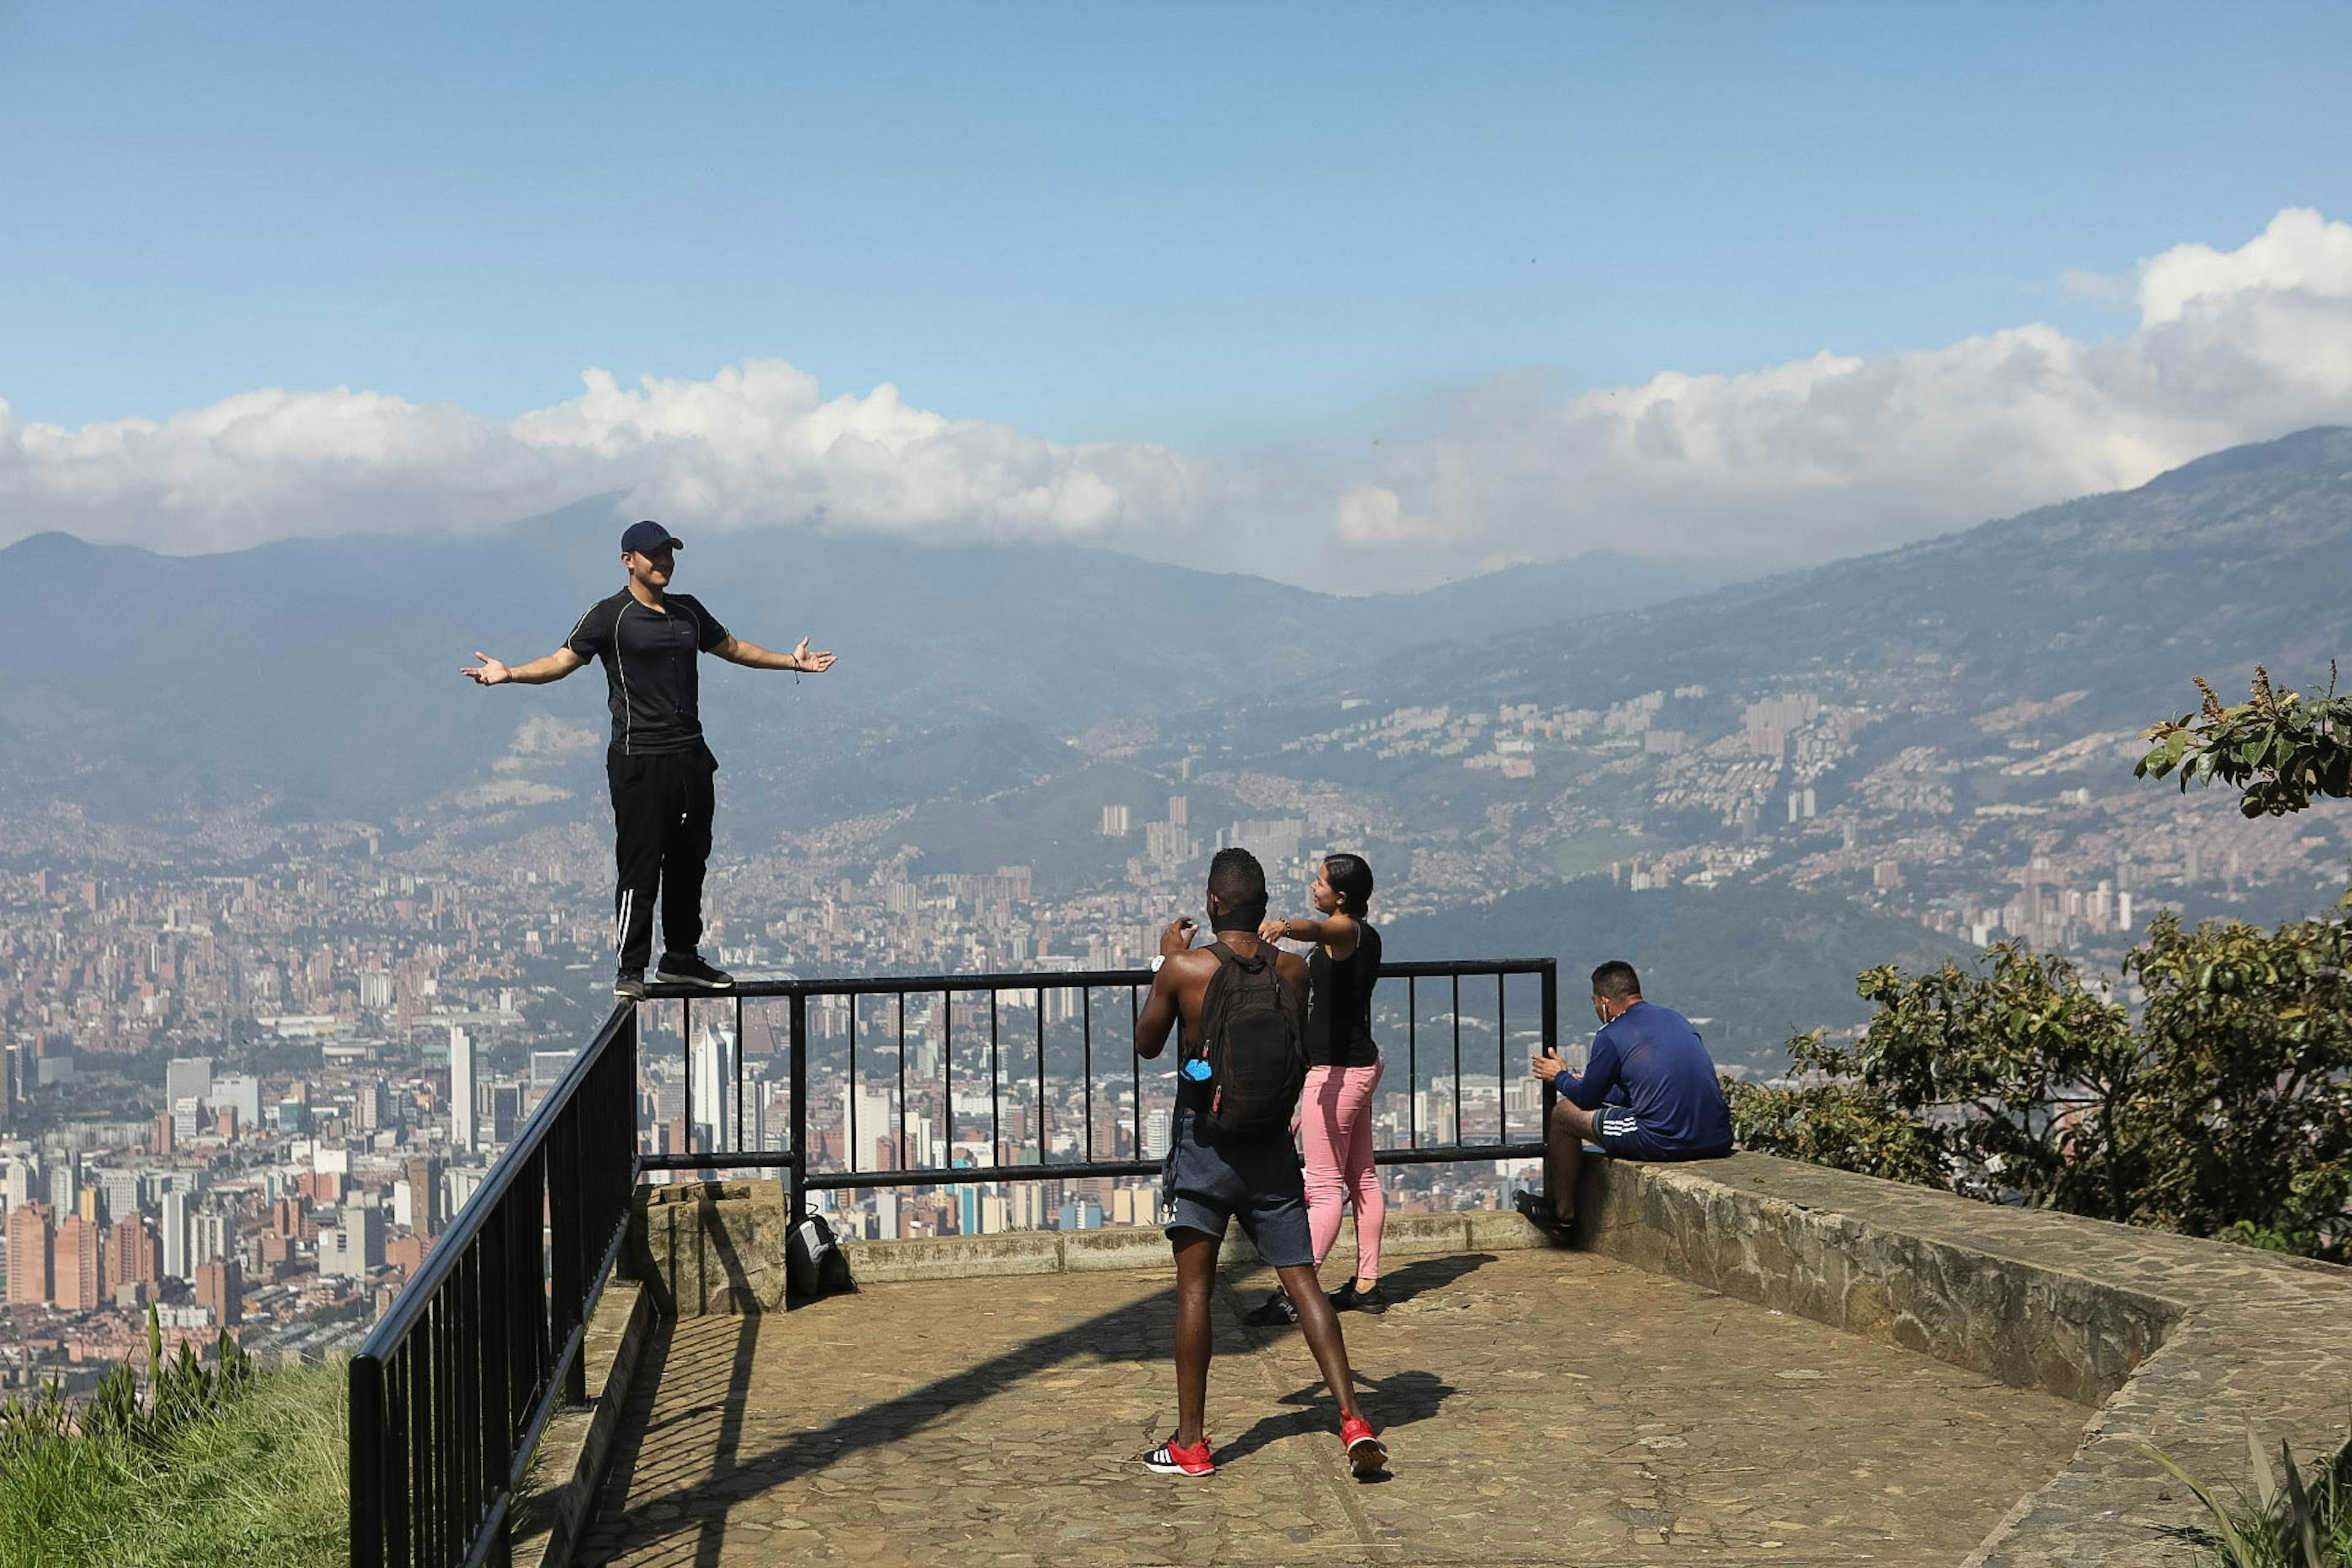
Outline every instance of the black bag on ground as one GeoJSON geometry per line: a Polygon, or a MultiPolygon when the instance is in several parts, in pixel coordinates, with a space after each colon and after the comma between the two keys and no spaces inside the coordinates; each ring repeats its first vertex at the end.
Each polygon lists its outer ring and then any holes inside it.
{"type": "Polygon", "coordinates": [[[1203,1000],[1201,1022],[1202,1054],[1212,1068],[1210,1121],[1220,1131],[1244,1136],[1286,1134],[1301,1092],[1307,1066],[1302,1035],[1302,1015],[1294,988],[1283,981],[1273,948],[1264,946],[1254,958],[1243,959],[1220,942],[1206,949],[1218,958],[1219,969],[1210,979],[1203,1000]]]}
{"type": "Polygon", "coordinates": [[[845,1253],[842,1251],[826,1219],[812,1213],[794,1223],[788,1232],[786,1249],[787,1290],[792,1296],[807,1298],[855,1289],[845,1253]]]}

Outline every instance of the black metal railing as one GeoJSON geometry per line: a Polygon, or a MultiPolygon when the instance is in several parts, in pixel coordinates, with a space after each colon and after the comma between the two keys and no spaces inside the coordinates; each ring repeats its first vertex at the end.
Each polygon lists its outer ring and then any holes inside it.
{"type": "MultiPolygon", "coordinates": [[[[678,1147],[639,1153],[645,1171],[782,1171],[797,1213],[813,1191],[1153,1175],[1160,1163],[1143,1154],[1145,1121],[1155,1101],[1172,1110],[1168,1056],[1148,1065],[1132,1052],[1133,1026],[1152,973],[1135,969],[745,982],[721,996],[657,987],[651,1008],[665,1012],[674,1001],[682,1071],[678,1147]],[[987,1087],[987,1159],[958,1163],[954,1159],[959,1051],[969,1058],[963,1083],[987,1087]],[[785,1011],[782,1054],[790,1083],[777,1086],[749,1071],[745,1027],[763,1006],[785,1011]],[[919,1093],[940,1107],[951,1156],[946,1163],[909,1160],[908,1115],[919,1093]],[[812,1068],[843,1093],[841,1158],[824,1159],[813,1119],[812,1068]],[[861,1093],[878,1078],[891,1138],[888,1162],[862,1160],[861,1093]],[[747,1094],[785,1089],[786,1124],[776,1140],[746,1137],[747,1094]],[[1128,1152],[1101,1150],[1097,1090],[1125,1093],[1128,1152]],[[908,1081],[908,1004],[925,1003],[919,1027],[938,1062],[934,1081],[908,1081]],[[1060,1105],[1078,1122],[1070,1157],[1055,1158],[1051,1126],[1060,1105]],[[1027,1157],[1006,1160],[1005,1113],[1013,1105],[1029,1126],[1014,1142],[1027,1157]],[[846,1014],[834,1031],[813,1028],[812,1007],[846,1014]],[[1112,1037],[1108,1079],[1097,1058],[1098,1035],[1112,1037]],[[713,1086],[727,1097],[723,1107],[706,1103],[713,1086]],[[843,1039],[837,1052],[820,1035],[843,1039]]],[[[1512,1125],[1507,1085],[1526,1073],[1511,1066],[1510,981],[1530,983],[1538,995],[1522,998],[1528,1042],[1548,1052],[1558,1047],[1557,965],[1551,958],[1385,963],[1374,1025],[1391,1063],[1402,1052],[1408,1111],[1404,1138],[1376,1149],[1375,1161],[1389,1165],[1507,1160],[1539,1156],[1549,1089],[1518,1128],[1512,1125]],[[1465,1085],[1487,1079],[1483,1058],[1465,1068],[1465,1027],[1492,1036],[1494,1122],[1482,1137],[1465,1135],[1465,1085]],[[1451,1092],[1444,1137],[1422,1124],[1423,1085],[1443,1081],[1451,1092]],[[1491,1011],[1465,1010],[1465,986],[1492,982],[1491,1011]],[[1441,1031],[1434,1060],[1425,1049],[1432,1023],[1441,1031]],[[1444,1008],[1433,1020],[1423,1010],[1432,990],[1444,1008]]],[[[667,1055],[649,1038],[648,1063],[667,1055]]]]}
{"type": "MultiPolygon", "coordinates": [[[[719,996],[657,987],[645,1008],[617,1007],[533,1113],[351,1363],[351,1561],[354,1568],[447,1568],[505,1561],[511,1502],[541,1429],[557,1408],[583,1400],[583,1331],[625,1237],[635,1183],[646,1172],[781,1171],[797,1214],[813,1192],[1153,1175],[1160,1163],[1143,1152],[1151,1111],[1173,1107],[1169,1057],[1147,1066],[1132,1050],[1133,1026],[1151,972],[1139,969],[883,978],[750,981],[719,996]],[[910,1163],[910,1108],[918,1098],[940,1106],[950,1163],[910,1163]],[[960,1055],[974,1128],[981,1079],[987,1091],[987,1160],[958,1164],[958,1071],[960,1055]],[[862,1160],[861,1098],[876,1079],[891,1159],[862,1160]],[[839,1158],[822,1157],[814,1101],[837,1089],[843,1095],[839,1158]],[[760,1025],[782,1083],[748,1068],[746,1024],[760,1025]],[[640,1124],[641,1096],[661,1104],[669,1079],[679,1092],[675,1144],[659,1115],[640,1124]],[[909,1072],[910,1002],[919,1048],[937,1051],[936,1071],[909,1072]],[[779,1134],[759,1136],[769,1096],[781,1092],[786,1110],[779,1134]],[[672,1002],[677,1021],[677,1071],[659,1039],[672,1002]],[[1125,1096],[1125,1131],[1097,1118],[1097,1090],[1114,1110],[1125,1096]],[[1097,1035],[1119,1042],[1097,1065],[1097,1035]],[[1056,1110],[1079,1123],[1055,1137],[1056,1110]],[[762,1011],[783,1014],[782,1039],[762,1011]]],[[[1497,1161],[1540,1156],[1549,1086],[1516,1128],[1510,1116],[1512,982],[1538,992],[1522,999],[1523,1043],[1556,1051],[1559,999],[1552,959],[1388,963],[1374,1021],[1390,1060],[1402,1047],[1408,1110],[1402,1137],[1375,1150],[1382,1165],[1497,1161]],[[1465,1064],[1465,1032],[1493,1035],[1494,1123],[1471,1135],[1464,1086],[1486,1076],[1483,1051],[1465,1064]],[[1424,1127],[1424,1102],[1444,1126],[1424,1127]],[[1492,1013],[1478,1005],[1491,980],[1492,1013]]]]}
{"type": "Polygon", "coordinates": [[[442,1568],[504,1560],[509,1511],[525,1463],[555,1408],[583,1401],[583,1332],[625,1235],[635,1184],[637,1033],[634,1011],[617,1008],[508,1147],[349,1364],[352,1568],[442,1568]]]}

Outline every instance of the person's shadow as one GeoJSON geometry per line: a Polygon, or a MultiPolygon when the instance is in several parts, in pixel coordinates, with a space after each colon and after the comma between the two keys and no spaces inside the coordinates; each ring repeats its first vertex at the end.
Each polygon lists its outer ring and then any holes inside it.
{"type": "MultiPolygon", "coordinates": [[[[1213,1456],[1219,1466],[1234,1462],[1284,1437],[1329,1433],[1335,1425],[1330,1394],[1319,1380],[1281,1396],[1278,1402],[1290,1409],[1263,1417],[1232,1442],[1220,1447],[1213,1456]]],[[[1358,1373],[1357,1384],[1369,1396],[1367,1413],[1381,1431],[1415,1424],[1436,1415],[1444,1399],[1458,1391],[1432,1372],[1407,1369],[1376,1380],[1358,1373]]],[[[1391,1479],[1383,1470],[1358,1478],[1366,1484],[1378,1484],[1391,1479]]]]}
{"type": "MultiPolygon", "coordinates": [[[[1381,1430],[1415,1424],[1435,1415],[1445,1399],[1458,1391],[1435,1373],[1425,1370],[1404,1370],[1376,1380],[1357,1373],[1357,1385],[1371,1396],[1369,1414],[1381,1430]]],[[[1238,1460],[1284,1437],[1329,1432],[1334,1422],[1328,1389],[1318,1380],[1281,1396],[1278,1402],[1290,1409],[1265,1416],[1214,1454],[1220,1465],[1238,1460]]],[[[1496,1258],[1490,1253],[1427,1257],[1381,1278],[1381,1292],[1392,1306],[1446,1287],[1496,1258]]],[[[1359,1478],[1364,1484],[1378,1484],[1391,1479],[1384,1470],[1359,1478]]]]}

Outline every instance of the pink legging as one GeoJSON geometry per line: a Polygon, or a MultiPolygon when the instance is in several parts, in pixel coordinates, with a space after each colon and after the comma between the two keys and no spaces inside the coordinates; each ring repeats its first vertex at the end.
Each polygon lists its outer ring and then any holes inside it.
{"type": "Polygon", "coordinates": [[[1304,1178],[1314,1255],[1319,1265],[1336,1241],[1344,1204],[1351,1196],[1356,1213],[1357,1279],[1378,1279],[1385,1201],[1374,1159],[1371,1099],[1382,1073],[1381,1063],[1365,1067],[1308,1068],[1302,1095],[1300,1122],[1304,1152],[1304,1178]]]}

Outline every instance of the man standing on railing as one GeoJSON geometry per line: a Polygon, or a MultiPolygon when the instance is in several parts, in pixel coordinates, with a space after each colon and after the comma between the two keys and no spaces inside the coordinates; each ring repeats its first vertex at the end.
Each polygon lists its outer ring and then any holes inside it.
{"type": "Polygon", "coordinates": [[[1318,1279],[1301,1168],[1289,1129],[1306,1071],[1304,1039],[1309,977],[1305,962],[1259,939],[1268,900],[1263,868],[1246,850],[1228,847],[1213,858],[1205,902],[1216,940],[1205,949],[1191,948],[1194,921],[1181,918],[1163,931],[1152,986],[1136,1024],[1136,1051],[1155,1058],[1181,1021],[1175,1122],[1162,1184],[1178,1279],[1174,1351],[1178,1384],[1178,1426],[1172,1437],[1143,1458],[1157,1473],[1198,1478],[1216,1470],[1203,1427],[1207,1373],[1213,1348],[1209,1315],[1218,1255],[1228,1221],[1236,1217],[1297,1308],[1298,1322],[1341,1415],[1340,1434],[1351,1469],[1361,1477],[1385,1468],[1387,1450],[1358,1406],[1339,1320],[1318,1279]]]}
{"type": "Polygon", "coordinates": [[[706,652],[750,668],[821,673],[837,662],[831,652],[811,652],[805,637],[792,654],[774,652],[735,637],[693,597],[667,592],[680,541],[655,521],[629,526],[621,538],[622,561],[628,574],[625,589],[593,605],[581,616],[564,645],[547,657],[513,668],[478,651],[479,665],[460,671],[484,688],[506,683],[541,684],[562,679],[596,658],[604,661],[613,728],[606,773],[617,834],[614,938],[619,955],[614,993],[624,1003],[644,999],[656,897],[661,905],[665,945],[655,979],[716,991],[732,987],[732,977],[700,958],[702,885],[711,843],[716,760],[706,744],[698,715],[698,655],[706,652]]]}
{"type": "Polygon", "coordinates": [[[1623,961],[1610,961],[1592,972],[1592,1005],[1600,1024],[1585,1072],[1579,1076],[1556,1055],[1533,1058],[1531,1071],[1559,1091],[1547,1131],[1546,1192],[1517,1194],[1514,1206],[1560,1241],[1572,1232],[1584,1143],[1590,1140],[1612,1158],[1662,1163],[1722,1157],[1732,1152],[1732,1124],[1715,1066],[1696,1027],[1681,1014],[1644,1000],[1635,969],[1623,961]]]}

